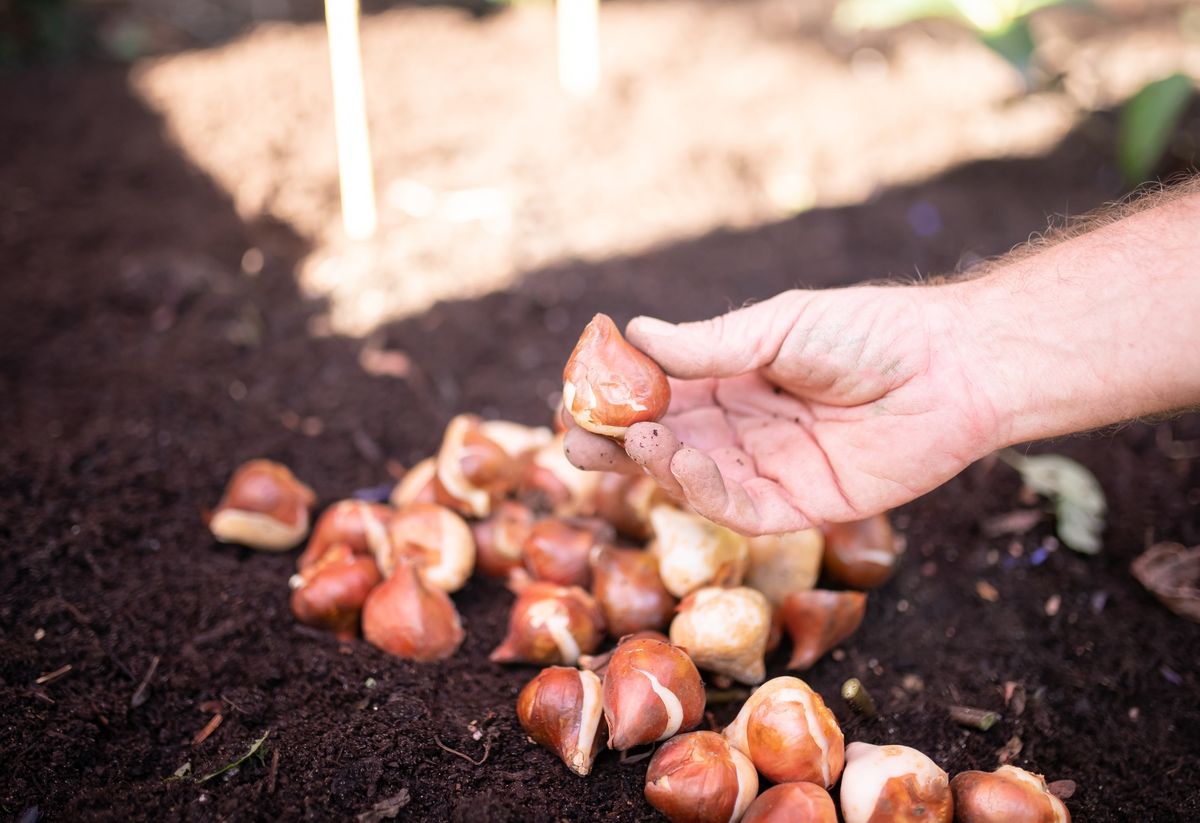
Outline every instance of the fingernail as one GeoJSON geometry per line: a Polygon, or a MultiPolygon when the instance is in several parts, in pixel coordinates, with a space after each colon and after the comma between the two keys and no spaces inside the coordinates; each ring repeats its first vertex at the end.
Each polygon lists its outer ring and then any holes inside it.
{"type": "Polygon", "coordinates": [[[674,334],[676,330],[676,325],[652,317],[640,316],[631,320],[630,327],[636,327],[636,333],[653,336],[668,336],[674,334]]]}

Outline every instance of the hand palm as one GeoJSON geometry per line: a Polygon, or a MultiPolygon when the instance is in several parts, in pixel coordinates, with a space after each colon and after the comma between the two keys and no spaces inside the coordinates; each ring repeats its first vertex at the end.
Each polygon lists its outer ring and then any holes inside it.
{"type": "MultiPolygon", "coordinates": [[[[976,402],[949,338],[940,336],[941,323],[926,312],[915,312],[898,289],[865,289],[810,296],[798,293],[757,320],[768,330],[745,346],[745,357],[759,367],[730,377],[672,379],[672,406],[660,424],[640,424],[629,429],[624,447],[631,459],[705,516],[746,532],[786,531],[821,522],[852,520],[899,505],[937,486],[989,449],[987,410],[976,402]],[[769,332],[783,322],[783,332],[769,332]]],[[[586,458],[582,462],[595,469],[597,461],[586,458]]]]}

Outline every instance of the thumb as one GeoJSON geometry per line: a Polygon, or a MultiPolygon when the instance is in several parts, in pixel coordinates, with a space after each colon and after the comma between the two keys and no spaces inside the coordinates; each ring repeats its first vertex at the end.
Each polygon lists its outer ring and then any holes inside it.
{"type": "Polygon", "coordinates": [[[804,292],[794,290],[783,293],[763,302],[703,321],[675,324],[649,317],[636,317],[627,325],[626,336],[630,343],[656,361],[668,375],[682,379],[720,378],[736,376],[764,367],[774,360],[807,298],[804,292]]]}

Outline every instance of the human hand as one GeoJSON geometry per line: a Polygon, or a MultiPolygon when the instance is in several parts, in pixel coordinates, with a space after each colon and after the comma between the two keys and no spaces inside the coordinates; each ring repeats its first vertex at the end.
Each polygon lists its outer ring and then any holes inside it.
{"type": "Polygon", "coordinates": [[[585,470],[644,471],[703,516],[747,534],[790,531],[822,523],[855,520],[901,505],[932,489],[999,445],[997,415],[976,365],[975,348],[959,318],[965,311],[954,295],[943,287],[861,287],[842,290],[786,292],[762,303],[706,321],[674,325],[643,316],[629,322],[626,339],[659,363],[671,379],[672,403],[661,423],[638,423],[628,429],[623,444],[571,426],[564,449],[572,463],[585,470]]]}

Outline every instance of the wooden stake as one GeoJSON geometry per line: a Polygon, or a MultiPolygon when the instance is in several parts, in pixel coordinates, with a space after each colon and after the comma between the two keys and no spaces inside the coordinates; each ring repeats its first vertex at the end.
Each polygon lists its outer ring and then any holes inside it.
{"type": "Polygon", "coordinates": [[[377,222],[372,161],[369,143],[359,37],[359,0],[325,0],[325,6],[330,55],[341,201],[344,227],[347,235],[353,239],[367,239],[375,233],[377,222]]]}
{"type": "Polygon", "coordinates": [[[595,92],[599,85],[598,8],[600,0],[557,0],[556,9],[558,36],[558,61],[560,86],[568,94],[575,97],[586,97],[595,92]]]}

